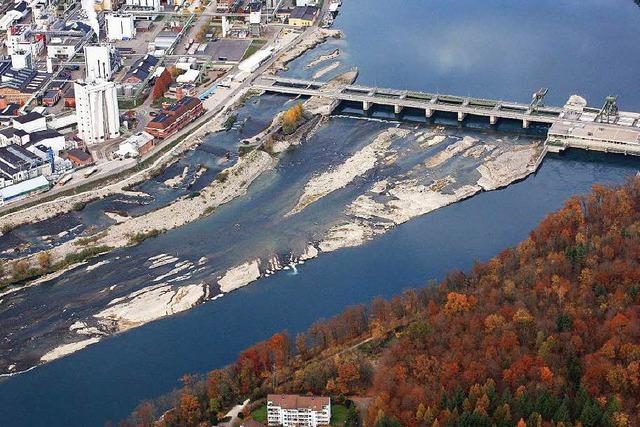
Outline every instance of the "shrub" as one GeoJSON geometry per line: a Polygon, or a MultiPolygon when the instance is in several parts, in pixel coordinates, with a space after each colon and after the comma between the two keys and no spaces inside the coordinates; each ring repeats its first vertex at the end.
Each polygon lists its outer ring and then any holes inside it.
{"type": "Polygon", "coordinates": [[[147,239],[151,238],[156,237],[164,232],[164,230],[154,229],[151,230],[147,232],[139,232],[130,237],[129,242],[134,245],[142,242],[147,239]]]}

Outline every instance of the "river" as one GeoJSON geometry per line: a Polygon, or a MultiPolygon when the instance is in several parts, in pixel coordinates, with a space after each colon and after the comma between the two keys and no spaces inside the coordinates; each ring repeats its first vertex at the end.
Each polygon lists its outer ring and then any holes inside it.
{"type": "MultiPolygon", "coordinates": [[[[535,175],[501,190],[484,193],[408,222],[362,246],[327,253],[298,267],[298,274],[284,271],[183,313],[168,317],[104,340],[70,356],[0,382],[0,404],[3,409],[2,426],[76,426],[97,425],[126,416],[141,399],[157,396],[176,386],[178,377],[187,372],[201,372],[229,363],[241,349],[284,328],[294,333],[320,318],[333,315],[349,304],[365,302],[378,295],[389,296],[439,277],[452,268],[468,268],[476,260],[486,260],[505,247],[516,244],[548,213],[558,208],[568,196],[586,192],[593,183],[619,183],[639,169],[640,162],[634,158],[579,152],[549,156],[535,175]]],[[[322,77],[327,78],[355,65],[360,69],[359,83],[526,101],[539,86],[550,87],[549,103],[562,104],[573,91],[586,96],[595,106],[608,93],[619,93],[621,108],[640,111],[640,96],[635,90],[640,55],[640,9],[630,0],[604,2],[546,1],[533,5],[503,1],[442,3],[410,0],[395,8],[382,1],[345,0],[335,25],[346,33],[344,39],[332,40],[290,64],[288,75],[309,77],[328,63],[312,68],[304,66],[317,55],[340,49],[339,66],[322,77]]],[[[116,283],[128,292],[148,279],[146,262],[151,255],[164,252],[195,261],[202,254],[217,262],[256,253],[255,242],[260,242],[265,255],[295,250],[340,217],[343,204],[353,196],[353,189],[338,192],[289,222],[276,221],[295,198],[295,187],[336,156],[346,156],[386,125],[380,123],[336,117],[309,143],[290,152],[277,170],[259,179],[247,194],[204,219],[147,241],[135,248],[117,251],[107,258],[112,262],[88,272],[80,268],[45,286],[34,287],[13,303],[38,321],[24,326],[22,312],[4,316],[3,328],[15,328],[15,336],[32,328],[40,339],[48,339],[49,326],[66,321],[61,314],[42,314],[56,305],[65,310],[78,285],[96,290],[84,304],[95,304],[103,288],[116,283]]],[[[190,189],[168,191],[158,184],[182,169],[182,163],[144,188],[161,204],[190,189]]],[[[263,120],[288,104],[283,97],[270,97],[244,108],[263,120]]],[[[211,137],[215,148],[234,146],[242,136],[234,133],[211,137]]],[[[192,161],[185,160],[185,165],[208,163],[200,151],[192,161]]],[[[220,271],[218,265],[199,273],[203,279],[220,271]]],[[[451,133],[478,135],[478,130],[452,129],[451,133]]],[[[80,311],[84,301],[73,300],[73,308],[80,311]]],[[[100,209],[92,205],[84,216],[100,209]]],[[[213,171],[201,178],[213,179],[213,171]]],[[[356,187],[370,182],[363,178],[356,187]]],[[[214,171],[218,163],[207,164],[214,171]]]]}

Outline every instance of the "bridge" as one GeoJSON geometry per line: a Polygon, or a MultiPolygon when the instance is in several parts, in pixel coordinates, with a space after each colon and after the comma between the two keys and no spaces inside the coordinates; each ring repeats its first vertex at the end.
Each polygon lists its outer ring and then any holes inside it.
{"type": "Polygon", "coordinates": [[[617,153],[640,155],[640,113],[622,112],[618,110],[615,97],[607,97],[602,108],[589,107],[583,98],[573,95],[563,107],[546,106],[542,102],[548,89],[541,89],[533,94],[532,100],[529,104],[490,99],[438,94],[416,91],[371,87],[359,85],[337,85],[322,81],[290,78],[274,76],[262,76],[254,82],[253,88],[261,91],[285,94],[296,96],[323,97],[339,102],[344,101],[361,104],[365,114],[375,105],[392,107],[397,116],[406,108],[423,111],[426,118],[431,118],[435,112],[455,113],[459,122],[463,122],[467,116],[486,117],[491,125],[495,125],[501,119],[520,121],[523,128],[528,128],[533,122],[547,126],[547,145],[550,152],[558,152],[570,147],[617,153]]]}

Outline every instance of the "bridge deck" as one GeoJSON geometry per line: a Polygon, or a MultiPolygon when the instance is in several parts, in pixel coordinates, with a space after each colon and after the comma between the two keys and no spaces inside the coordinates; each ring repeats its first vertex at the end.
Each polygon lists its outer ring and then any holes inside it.
{"type": "Polygon", "coordinates": [[[456,113],[464,115],[468,114],[506,119],[523,120],[534,122],[551,124],[558,120],[562,109],[555,107],[541,107],[534,111],[530,111],[530,105],[498,100],[436,94],[423,92],[381,88],[375,88],[358,85],[345,85],[331,91],[325,88],[326,82],[309,80],[268,76],[260,79],[253,85],[256,89],[292,95],[319,96],[338,100],[391,106],[399,108],[411,108],[456,113]]]}
{"type": "Polygon", "coordinates": [[[525,128],[532,122],[551,125],[548,131],[547,141],[550,151],[560,151],[565,148],[570,147],[627,154],[640,155],[640,113],[620,112],[612,123],[603,123],[598,120],[599,109],[584,106],[577,108],[569,101],[564,107],[540,106],[533,107],[527,104],[497,100],[437,94],[415,91],[370,87],[359,85],[327,86],[327,82],[272,76],[266,76],[257,80],[254,85],[255,89],[292,95],[317,96],[335,100],[362,103],[363,109],[368,110],[371,105],[379,105],[392,106],[397,114],[404,108],[424,110],[428,118],[434,112],[448,112],[458,114],[458,119],[462,120],[468,115],[489,117],[492,124],[499,119],[521,120],[525,128]]]}

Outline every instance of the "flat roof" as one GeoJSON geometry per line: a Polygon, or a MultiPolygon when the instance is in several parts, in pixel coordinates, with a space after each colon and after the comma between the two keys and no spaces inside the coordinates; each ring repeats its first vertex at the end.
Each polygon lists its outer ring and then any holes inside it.
{"type": "Polygon", "coordinates": [[[627,127],[597,123],[590,123],[566,121],[555,122],[549,129],[548,135],[552,136],[570,138],[576,138],[586,140],[601,141],[628,144],[635,144],[640,145],[640,129],[636,129],[627,127]]]}

